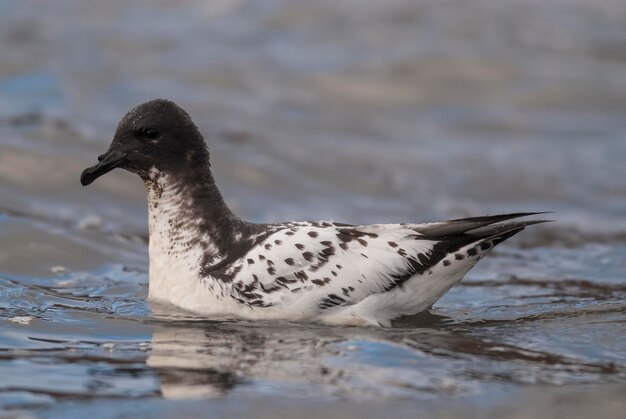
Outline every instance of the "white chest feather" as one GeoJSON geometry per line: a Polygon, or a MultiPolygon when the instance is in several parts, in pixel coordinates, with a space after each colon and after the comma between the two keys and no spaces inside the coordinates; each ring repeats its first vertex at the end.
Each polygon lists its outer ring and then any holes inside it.
{"type": "Polygon", "coordinates": [[[211,246],[207,237],[199,236],[195,228],[200,221],[187,214],[185,209],[188,204],[175,186],[168,183],[166,176],[160,176],[154,181],[158,184],[148,189],[149,219],[149,298],[167,302],[188,310],[207,313],[224,311],[224,305],[231,305],[226,298],[228,291],[217,282],[200,276],[200,269],[203,258],[208,253],[217,252],[211,246]]]}

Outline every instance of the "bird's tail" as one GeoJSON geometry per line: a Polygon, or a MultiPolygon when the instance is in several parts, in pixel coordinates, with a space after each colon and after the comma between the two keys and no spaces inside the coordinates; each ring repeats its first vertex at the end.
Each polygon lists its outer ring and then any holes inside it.
{"type": "Polygon", "coordinates": [[[548,222],[552,220],[537,220],[504,222],[512,219],[542,214],[547,212],[533,212],[531,213],[517,213],[459,219],[419,226],[416,230],[423,238],[439,242],[433,250],[439,255],[434,255],[437,260],[473,244],[481,253],[485,253],[490,249],[518,233],[528,226],[548,222]]]}

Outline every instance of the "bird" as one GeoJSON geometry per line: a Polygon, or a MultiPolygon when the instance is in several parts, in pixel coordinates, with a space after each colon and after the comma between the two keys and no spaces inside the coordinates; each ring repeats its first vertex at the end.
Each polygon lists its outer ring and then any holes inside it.
{"type": "Polygon", "coordinates": [[[260,224],[243,220],[234,214],[226,204],[211,172],[209,149],[200,131],[187,112],[170,100],[156,99],[135,106],[120,120],[108,150],[98,157],[98,163],[82,172],[80,180],[83,187],[117,167],[141,176],[147,191],[149,243],[149,299],[174,305],[183,310],[211,319],[272,320],[321,323],[330,325],[391,327],[394,320],[427,310],[454,285],[460,282],[467,272],[495,246],[530,226],[547,220],[511,221],[545,212],[523,212],[449,220],[444,222],[356,225],[327,221],[297,221],[260,224]]]}

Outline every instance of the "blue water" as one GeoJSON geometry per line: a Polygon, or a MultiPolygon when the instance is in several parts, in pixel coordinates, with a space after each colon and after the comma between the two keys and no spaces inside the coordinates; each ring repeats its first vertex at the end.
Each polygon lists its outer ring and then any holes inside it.
{"type": "Polygon", "coordinates": [[[0,412],[19,412],[54,417],[77,411],[95,417],[115,417],[134,410],[154,416],[210,410],[226,417],[250,406],[267,415],[282,406],[373,406],[359,414],[377,416],[376,406],[425,414],[452,404],[468,410],[500,400],[522,400],[527,391],[550,395],[595,389],[617,403],[612,386],[626,382],[626,182],[626,78],[626,6],[615,0],[555,2],[433,1],[272,1],[104,2],[65,1],[48,3],[7,0],[0,2],[0,412]],[[127,173],[111,173],[86,190],[78,185],[79,174],[107,147],[119,118],[132,106],[155,97],[172,98],[189,111],[209,141],[216,178],[229,204],[238,214],[257,222],[316,219],[361,223],[423,221],[510,211],[551,210],[555,223],[531,228],[496,250],[427,313],[401,322],[391,329],[341,328],[285,323],[211,322],[146,302],[148,278],[145,192],[139,180],[127,173]]]}

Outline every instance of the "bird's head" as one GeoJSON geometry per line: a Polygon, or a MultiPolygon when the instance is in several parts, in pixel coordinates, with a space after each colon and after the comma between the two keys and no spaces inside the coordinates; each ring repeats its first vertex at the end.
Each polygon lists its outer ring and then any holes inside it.
{"type": "Polygon", "coordinates": [[[106,152],[98,157],[98,163],[82,172],[80,180],[82,185],[88,185],[101,176],[118,167],[140,175],[145,178],[152,171],[167,173],[175,172],[199,164],[208,164],[208,150],[201,134],[189,115],[181,108],[173,102],[162,99],[157,99],[142,104],[132,109],[123,117],[118,126],[111,144],[106,152]]]}

